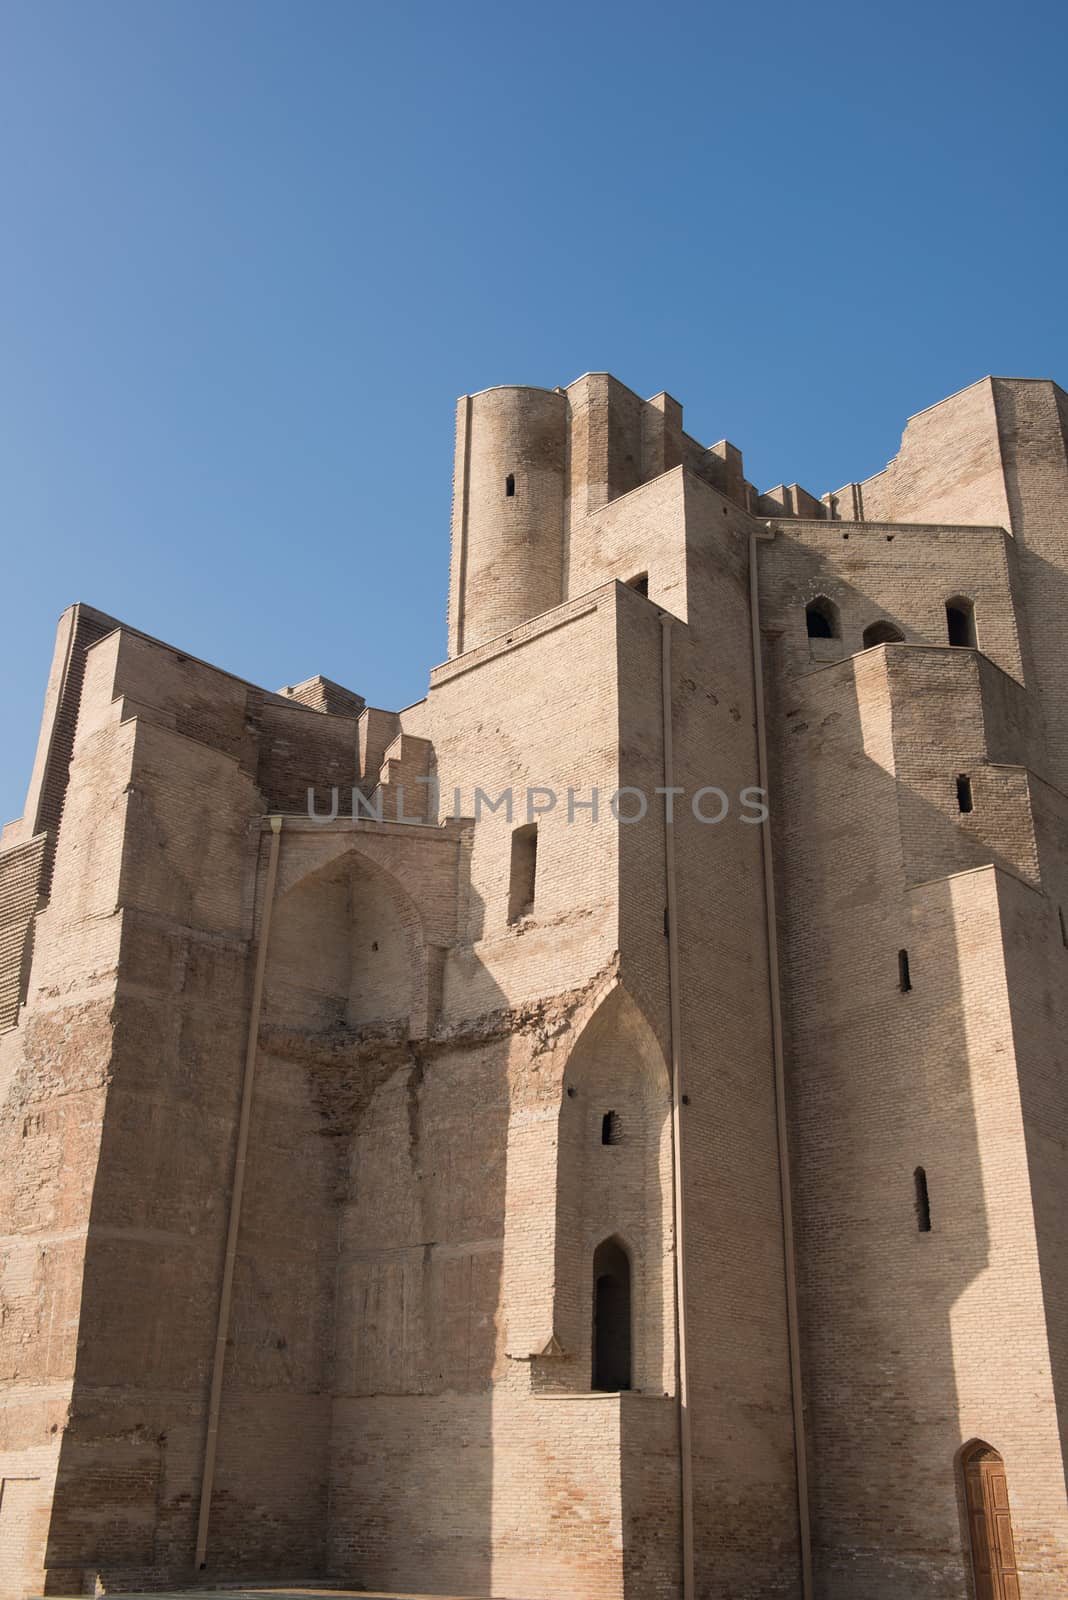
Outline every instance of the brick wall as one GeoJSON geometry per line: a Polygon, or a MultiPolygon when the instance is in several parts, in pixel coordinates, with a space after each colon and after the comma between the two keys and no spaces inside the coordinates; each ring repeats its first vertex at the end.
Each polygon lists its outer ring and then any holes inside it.
{"type": "Polygon", "coordinates": [[[684,1273],[698,1596],[754,1600],[799,1594],[797,1516],[761,836],[740,802],[759,781],[749,601],[750,536],[757,533],[818,1600],[968,1595],[959,1451],[981,1437],[1004,1454],[1024,1600],[1054,1600],[1068,1571],[1062,1468],[1066,1413],[1063,1048],[1068,816],[1061,775],[1062,395],[1051,386],[988,380],[911,421],[897,462],[847,497],[860,522],[831,521],[795,484],[778,499],[810,519],[750,519],[740,452],[687,439],[670,395],[645,401],[601,373],[563,391],[495,390],[461,404],[449,656],[418,706],[392,713],[315,678],[275,696],[80,607],[64,618],[26,821],[5,834],[7,1031],[0,1032],[0,1597],[189,1582],[256,946],[266,927],[267,810],[284,811],[225,1366],[207,1575],[213,1581],[331,1575],[350,1586],[617,1600],[678,1594],[680,1495],[675,1272],[684,1273]],[[609,1238],[628,1252],[633,1389],[592,1393],[595,1249],[609,1238]],[[673,1040],[667,973],[664,670],[674,751],[680,1029],[673,1040]],[[509,908],[513,837],[531,787],[540,806],[533,904],[509,908]],[[944,602],[961,593],[975,601],[979,649],[948,646],[944,602]],[[819,595],[836,606],[837,638],[809,640],[804,607],[819,595]],[[355,781],[389,796],[381,823],[346,815],[355,781]],[[393,797],[423,775],[441,789],[400,822],[393,797]],[[308,820],[307,786],[342,791],[335,821],[308,820]],[[618,788],[647,797],[639,824],[611,814],[618,788]],[[927,1172],[932,1228],[917,1228],[916,1168],[927,1172]],[[54,842],[53,894],[39,910],[36,872],[54,842]],[[862,648],[874,620],[894,623],[906,641],[862,648]],[[685,1097],[672,1150],[669,1062],[685,1097]],[[678,1261],[673,1162],[685,1226],[678,1261]]]}
{"type": "Polygon", "coordinates": [[[1044,1119],[1022,1115],[1026,1063],[1014,1041],[1012,983],[1005,982],[1010,941],[1001,910],[1006,894],[1052,932],[1038,889],[1040,848],[1031,788],[1025,769],[984,765],[991,755],[1025,757],[1027,726],[1007,681],[969,653],[889,645],[794,676],[780,667],[773,680],[777,725],[775,808],[783,915],[789,1054],[819,1594],[897,1596],[905,1583],[947,1597],[967,1594],[968,1544],[961,1518],[958,1452],[971,1437],[990,1441],[1007,1461],[1023,1593],[1052,1596],[1063,1583],[1065,1552],[1055,1392],[1044,1300],[1059,1281],[1052,1234],[1043,1265],[1031,1198],[1036,1165],[1022,1130],[1044,1119]],[[931,1200],[932,1233],[917,1231],[913,1172],[925,1168],[931,1200]],[[956,815],[953,776],[965,766],[974,774],[975,812],[956,815]],[[902,994],[896,953],[908,949],[912,990],[902,994]],[[959,869],[994,859],[1015,876],[959,869]]]}
{"type": "Polygon", "coordinates": [[[10,1028],[16,1023],[28,972],[33,917],[38,907],[49,836],[41,834],[26,842],[0,854],[0,1029],[10,1028]]]}

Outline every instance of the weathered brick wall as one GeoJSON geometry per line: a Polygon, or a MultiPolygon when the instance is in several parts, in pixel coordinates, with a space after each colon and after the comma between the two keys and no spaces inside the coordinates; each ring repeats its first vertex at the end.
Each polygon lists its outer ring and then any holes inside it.
{"type": "Polygon", "coordinates": [[[569,543],[568,593],[575,598],[613,578],[625,584],[644,573],[648,580],[648,597],[685,622],[687,618],[687,535],[686,472],[680,467],[635,490],[622,499],[594,512],[573,526],[569,543]]]}
{"type": "Polygon", "coordinates": [[[6,1595],[20,1592],[26,1583],[42,1579],[46,1520],[41,1499],[41,1480],[33,1477],[0,1477],[0,1592],[6,1595]]]}
{"type": "Polygon", "coordinates": [[[555,1249],[551,1277],[536,1286],[553,1307],[552,1329],[565,1357],[545,1366],[560,1385],[579,1392],[591,1389],[594,1253],[603,1240],[617,1238],[630,1257],[632,1321],[631,1356],[634,1388],[664,1396],[675,1393],[672,1164],[668,1067],[658,1042],[636,1007],[619,988],[596,1011],[569,1052],[556,1132],[555,1249]],[[613,1117],[612,1144],[603,1143],[604,1115],[613,1117]]]}
{"type": "Polygon", "coordinates": [[[567,403],[561,392],[500,386],[459,401],[454,481],[452,599],[450,613],[450,656],[505,634],[510,628],[558,604],[562,597],[562,578],[567,430],[567,403]]]}
{"type": "Polygon", "coordinates": [[[490,1395],[500,1336],[495,1320],[499,1306],[508,1102],[507,1050],[475,1040],[466,1046],[409,1048],[390,1059],[380,1055],[350,1126],[339,1228],[337,1343],[331,1446],[330,1563],[339,1576],[371,1586],[431,1580],[474,1592],[489,1591],[493,1450],[490,1395]]]}
{"type": "Polygon", "coordinates": [[[980,648],[989,659],[1019,681],[1023,681],[1023,661],[1016,617],[1018,581],[1015,546],[1000,528],[783,522],[773,545],[764,556],[768,576],[762,596],[762,622],[766,629],[783,632],[778,648],[783,671],[800,672],[811,664],[844,658],[864,648],[862,633],[869,624],[886,620],[899,630],[906,642],[948,646],[945,604],[952,597],[963,594],[973,601],[980,648]],[[839,638],[809,639],[806,629],[806,604],[823,595],[838,608],[839,638]]]}
{"type": "MultiPolygon", "coordinates": [[[[1068,904],[1068,803],[1058,783],[1061,398],[1051,385],[981,384],[911,422],[898,461],[857,491],[864,522],[750,520],[740,453],[688,440],[669,395],[646,401],[596,373],[563,391],[494,390],[461,407],[449,659],[418,706],[386,712],[317,679],[274,696],[79,607],[64,620],[31,798],[66,773],[51,903],[38,913],[25,1010],[0,1039],[0,1464],[1,1596],[189,1581],[256,939],[265,926],[266,810],[284,810],[224,1381],[207,1572],[212,1579],[332,1574],[349,1585],[608,1600],[679,1592],[680,1505],[664,814],[663,608],[668,609],[679,942],[680,1173],[699,1596],[754,1600],[800,1592],[761,836],[741,798],[758,780],[747,560],[758,533],[818,1600],[967,1595],[958,1451],[981,1436],[1005,1455],[1025,1600],[1054,1600],[1068,1571],[1063,1489],[1065,1340],[1063,1016],[1068,904]],[[633,1393],[592,1395],[593,1250],[615,1236],[631,1260],[633,1393]],[[351,783],[395,793],[424,774],[439,779],[441,800],[415,825],[346,817],[351,783]],[[511,910],[513,829],[526,820],[526,788],[542,789],[533,905],[511,910]],[[945,599],[974,598],[981,653],[945,643],[945,599]],[[810,642],[803,611],[816,594],[839,606],[840,638],[810,642]],[[324,826],[303,815],[306,787],[342,789],[340,816],[324,826]],[[639,825],[615,819],[608,800],[622,786],[647,797],[639,825]],[[928,1173],[933,1231],[916,1229],[913,1171],[928,1173]],[[909,642],[862,650],[864,627],[892,620],[909,642]],[[514,805],[475,820],[477,789],[514,805]],[[899,950],[909,950],[912,989],[899,987],[899,950]],[[971,779],[973,811],[958,808],[960,774],[971,779]]],[[[18,873],[17,920],[29,924],[32,878],[18,873]]],[[[24,826],[4,833],[16,852],[39,848],[24,826]]],[[[816,510],[795,484],[783,508],[816,510]]]]}
{"type": "Polygon", "coordinates": [[[1063,790],[1068,788],[1068,705],[1065,694],[1064,616],[1068,603],[1068,532],[1065,521],[1068,491],[1068,396],[1053,383],[997,379],[993,381],[998,443],[1004,466],[1009,523],[1019,551],[1020,584],[1032,661],[1031,682],[1045,731],[1041,749],[1036,755],[1037,771],[1063,790]]]}
{"type": "MultiPolygon", "coordinates": [[[[1000,860],[1037,880],[1035,831],[1027,775],[979,765],[974,815],[953,819],[952,773],[987,748],[986,706],[1001,738],[1015,725],[997,679],[962,653],[890,645],[801,675],[773,679],[779,734],[774,795],[783,927],[815,1526],[820,1596],[897,1596],[905,1585],[946,1597],[967,1595],[967,1531],[961,1521],[957,1454],[970,1437],[986,1438],[1006,1457],[1024,1594],[1052,1595],[1062,1588],[1066,1554],[1054,1396],[1021,1101],[1024,1070],[1015,1043],[998,884],[1016,884],[988,869],[958,872],[970,857],[1000,860]],[[932,1233],[917,1232],[912,1171],[922,1165],[930,1185],[932,1233]],[[898,949],[909,950],[912,991],[899,990],[898,949]]],[[[1040,908],[1039,896],[1021,883],[1013,892],[1040,908]]]]}
{"type": "MultiPolygon", "coordinates": [[[[48,1094],[35,1059],[45,1009],[77,1004],[79,982],[104,989],[106,1114],[101,1083],[88,1120],[68,1088],[57,1112],[32,1110],[20,1148],[25,1170],[42,1172],[39,1130],[81,1140],[65,1157],[92,1194],[92,1229],[73,1232],[71,1246],[46,1250],[30,1302],[46,1310],[62,1294],[71,1311],[55,1325],[80,1336],[68,1427],[52,1436],[50,1471],[58,1474],[47,1533],[48,1586],[78,1587],[88,1573],[127,1583],[188,1574],[203,1457],[203,1428],[247,1012],[247,965],[262,799],[253,780],[263,761],[246,728],[249,687],[135,635],[116,633],[89,654],[79,730],[57,861],[54,906],[40,917],[31,1013],[19,1034],[18,1068],[36,1100],[48,1094]]],[[[294,1119],[287,1107],[280,1132],[271,1132],[272,1080],[267,1072],[257,1132],[270,1155],[262,1180],[276,1207],[259,1238],[267,1243],[261,1265],[256,1237],[237,1265],[233,1370],[227,1376],[212,1555],[220,1567],[321,1568],[326,1480],[322,1454],[330,1413],[323,1376],[333,1268],[310,1265],[303,1238],[330,1213],[312,1179],[329,1174],[319,1161],[303,1172],[288,1159],[294,1119]],[[282,1299],[297,1321],[273,1328],[279,1284],[290,1284],[282,1299]]],[[[282,705],[292,725],[337,739],[337,723],[347,729],[348,774],[354,770],[355,722],[282,705]]],[[[83,1007],[69,1033],[82,1071],[98,1070],[83,1007]]],[[[30,1243],[36,1223],[12,1203],[4,1208],[30,1243]]],[[[287,741],[261,726],[261,735],[274,752],[287,741]]]]}
{"type": "MultiPolygon", "coordinates": [[[[616,830],[607,804],[618,786],[617,716],[614,677],[614,586],[594,592],[515,632],[510,645],[500,641],[437,669],[432,676],[427,730],[434,743],[443,810],[459,812],[474,817],[477,788],[492,802],[509,789],[514,801],[512,817],[483,805],[474,833],[457,946],[445,967],[445,1015],[468,1016],[582,987],[610,964],[618,947],[616,830]],[[508,923],[512,829],[527,821],[527,791],[541,788],[560,798],[538,820],[537,881],[534,916],[508,923]],[[572,787],[577,801],[590,801],[594,787],[599,791],[599,816],[579,809],[568,822],[567,789],[572,787]]],[[[534,805],[548,805],[550,795],[536,795],[534,805]]]]}
{"type": "Polygon", "coordinates": [[[226,755],[260,787],[264,808],[306,815],[308,788],[315,788],[317,808],[325,814],[336,786],[340,812],[351,811],[351,792],[357,776],[355,740],[358,713],[337,716],[267,692],[123,626],[91,650],[95,679],[83,695],[79,739],[100,725],[134,718],[168,729],[226,755]]]}
{"type": "MultiPolygon", "coordinates": [[[[1009,512],[1002,458],[998,446],[993,379],[986,378],[910,418],[903,435],[900,451],[883,472],[856,486],[860,492],[859,518],[864,521],[960,523],[1009,526],[1009,512]]],[[[838,516],[851,517],[853,503],[847,491],[839,491],[838,516]]]]}
{"type": "MultiPolygon", "coordinates": [[[[454,658],[556,606],[565,594],[578,595],[616,575],[626,581],[638,573],[591,554],[587,519],[616,505],[640,488],[683,466],[739,506],[749,501],[740,452],[725,440],[707,449],[682,432],[682,406],[665,392],[645,401],[607,373],[589,373],[564,389],[548,390],[502,386],[461,398],[458,404],[453,482],[452,551],[449,597],[449,657],[454,658]]],[[[622,536],[621,557],[632,547],[659,565],[665,557],[659,538],[646,538],[628,506],[618,506],[609,519],[622,536]]]]}
{"type": "MultiPolygon", "coordinates": [[[[1029,678],[1047,732],[1039,758],[1042,771],[1062,787],[1068,782],[1068,717],[1063,692],[1064,661],[1059,641],[1068,600],[1068,550],[1064,530],[1064,506],[1068,498],[1068,396],[1049,381],[987,378],[909,420],[899,453],[883,473],[859,486],[864,519],[904,522],[923,521],[999,524],[1015,539],[1015,584],[1029,678]]],[[[980,621],[980,647],[1011,672],[1013,668],[983,632],[980,621]]],[[[849,497],[842,493],[839,515],[846,516],[849,497]]]]}
{"type": "Polygon", "coordinates": [[[39,903],[48,842],[47,834],[39,835],[0,854],[0,1030],[13,1027],[17,1020],[28,970],[33,919],[39,903]]]}
{"type": "MultiPolygon", "coordinates": [[[[647,1545],[644,1571],[657,1573],[653,1592],[664,1592],[675,1549],[645,1534],[640,1510],[631,1508],[634,1539],[622,1540],[619,1437],[603,1430],[618,1413],[619,1397],[579,1397],[562,1411],[550,1395],[532,1396],[533,1366],[522,1338],[523,1288],[541,1258],[522,1190],[528,1186],[550,1231],[554,1150],[525,1144],[523,1134],[547,1102],[559,1112],[573,1070],[566,1001],[555,1026],[545,1032],[518,1013],[495,1043],[478,1030],[402,1050],[393,1065],[382,1056],[352,1138],[341,1230],[330,1531],[332,1569],[347,1581],[386,1586],[431,1582],[471,1593],[520,1592],[549,1597],[570,1584],[595,1594],[617,1594],[623,1553],[647,1545]]],[[[544,1367],[541,1382],[567,1382],[560,1369],[587,1364],[589,1299],[580,1345],[544,1367]]],[[[633,1429],[626,1461],[633,1476],[648,1442],[633,1429]]],[[[575,1062],[578,1119],[590,1084],[575,1062]]],[[[625,1190],[604,1225],[626,1225],[625,1190]]],[[[672,1450],[661,1440],[658,1448],[672,1480],[672,1450]]],[[[552,1260],[542,1293],[553,1307],[552,1260]]],[[[628,1230],[637,1255],[644,1243],[628,1230]]],[[[579,1266],[585,1286],[590,1260],[579,1266]]]]}
{"type": "Polygon", "coordinates": [[[248,825],[260,803],[253,782],[233,758],[190,736],[143,719],[92,724],[93,713],[112,705],[114,655],[110,644],[89,663],[85,691],[86,717],[78,738],[56,872],[55,901],[66,905],[82,888],[96,917],[109,913],[122,930],[117,978],[108,1004],[112,1021],[106,1111],[96,1163],[70,1424],[63,1437],[49,1539],[49,1566],[59,1573],[101,1574],[106,1583],[147,1581],[189,1570],[228,1185],[246,1021],[246,951],[251,919],[251,869],[259,836],[248,825]],[[126,752],[121,782],[95,768],[112,745],[126,752]],[[81,819],[72,808],[82,793],[94,809],[81,819]],[[104,859],[113,863],[106,880],[98,876],[104,859]]]}
{"type": "Polygon", "coordinates": [[[88,1233],[103,1126],[114,1026],[112,997],[119,964],[120,919],[115,914],[121,855],[122,822],[107,798],[126,784],[130,769],[130,735],[126,731],[91,748],[67,791],[50,908],[38,915],[28,998],[19,1026],[0,1039],[0,1304],[0,1476],[27,1484],[14,1492],[19,1525],[31,1518],[23,1549],[27,1568],[17,1573],[12,1556],[5,1578],[4,1598],[44,1587],[44,1567],[55,1569],[63,1584],[78,1580],[59,1573],[63,1559],[54,1542],[54,1482],[62,1464],[74,1378],[86,1330],[80,1322],[88,1233]]]}
{"type": "Polygon", "coordinates": [[[313,709],[335,715],[359,717],[366,704],[364,697],[321,675],[316,675],[299,684],[282,688],[278,694],[293,699],[313,709]]]}
{"type": "MultiPolygon", "coordinates": [[[[487,816],[476,826],[460,945],[446,962],[446,1020],[453,1029],[480,1013],[582,991],[620,948],[655,1026],[663,1030],[667,1016],[662,828],[651,818],[619,892],[629,929],[615,931],[615,857],[630,835],[608,812],[607,799],[623,780],[652,790],[662,780],[659,678],[660,629],[650,600],[614,587],[594,591],[437,671],[416,728],[433,742],[445,804],[459,785],[467,812],[477,783],[492,797],[511,784],[520,800],[528,783],[551,787],[560,797],[556,810],[539,819],[538,880],[534,914],[517,926],[507,924],[510,829],[502,816],[487,816]],[[586,801],[597,784],[601,817],[564,814],[568,784],[586,801]]],[[[763,924],[759,917],[759,836],[749,829],[739,850],[738,817],[722,835],[692,820],[680,869],[688,893],[687,938],[698,944],[684,978],[689,1036],[699,1094],[694,1095],[694,1272],[738,1320],[709,1346],[694,1336],[695,1407],[704,1406],[699,1443],[699,1501],[711,1508],[727,1491],[746,1504],[726,1525],[710,1510],[702,1527],[703,1559],[742,1593],[790,1592],[794,1583],[792,1476],[763,924]],[[723,1452],[719,1441],[740,1427],[754,1442],[743,1460],[723,1452]],[[718,862],[716,902],[697,886],[712,856],[718,862]],[[737,916],[737,905],[756,889],[759,919],[737,916]],[[783,1519],[787,1526],[769,1545],[767,1523],[783,1519]],[[763,1125],[761,1153],[753,1158],[754,1123],[763,1125]],[[704,1062],[714,1039],[716,1066],[704,1062]]],[[[496,1392],[530,1385],[580,1389],[589,1381],[592,1247],[616,1230],[635,1251],[638,1285],[637,1358],[646,1388],[652,1352],[670,1389],[671,1233],[664,1102],[651,1118],[638,1097],[631,1115],[633,1149],[601,1147],[597,1131],[610,1083],[589,1075],[564,1035],[552,1071],[532,1069],[521,1044],[509,1070],[510,1113],[500,1288],[505,1343],[496,1392]],[[552,1219],[545,1202],[556,1191],[565,1210],[552,1219]]],[[[677,692],[685,706],[677,733],[686,782],[722,782],[731,790],[756,779],[745,540],[725,533],[725,502],[675,471],[575,527],[570,578],[573,593],[602,579],[648,569],[652,599],[695,583],[706,597],[705,631],[698,647],[680,630],[677,692]]],[[[423,1537],[454,1584],[472,1582],[431,1495],[423,1537]]],[[[620,1065],[631,1048],[605,1013],[594,1016],[624,1113],[629,1093],[620,1065]]],[[[498,1440],[494,1500],[507,1515],[501,1481],[525,1482],[524,1515],[539,1515],[521,1457],[510,1463],[498,1440]]],[[[369,1525],[404,1523],[397,1489],[359,1485],[377,1507],[369,1525]]],[[[586,1536],[564,1520],[558,1561],[574,1561],[586,1536]]],[[[401,1581],[395,1553],[379,1551],[369,1581],[401,1581]]],[[[339,1516],[333,1538],[359,1540],[339,1516]]],[[[361,1406],[348,1425],[356,1433],[365,1415],[361,1406]]],[[[395,1150],[400,1131],[375,1146],[395,1150]]],[[[537,1582],[559,1583],[556,1565],[537,1582]]],[[[664,1056],[649,1033],[653,1061],[664,1056]]],[[[456,1491],[477,1504],[478,1490],[456,1491]]]]}
{"type": "Polygon", "coordinates": [[[905,880],[920,883],[992,861],[1037,885],[1039,875],[1038,854],[1025,762],[1029,750],[1022,740],[1012,742],[1015,748],[998,747],[999,730],[995,719],[993,752],[986,717],[989,700],[983,692],[997,675],[973,650],[884,646],[892,718],[897,801],[905,880]],[[961,776],[968,780],[972,810],[962,814],[957,785],[961,776]]]}
{"type": "Polygon", "coordinates": [[[45,832],[49,839],[42,879],[42,894],[47,898],[56,843],[63,810],[79,710],[88,648],[116,628],[115,620],[82,604],[70,607],[59,620],[54,656],[47,689],[40,736],[29,788],[21,838],[45,832]]]}
{"type": "MultiPolygon", "coordinates": [[[[835,1594],[833,1563],[840,1554],[856,1562],[860,1544],[879,1546],[875,1527],[865,1536],[848,1526],[855,1505],[847,1486],[871,1434],[882,1438],[888,1430],[878,1383],[887,1366],[885,1351],[865,1349],[864,1340],[878,1338],[879,1312],[862,1327],[847,1316],[858,1271],[875,1278],[881,1270],[869,1234],[856,1235],[857,1224],[877,1206],[874,1178],[892,1190],[894,1161],[888,1151],[883,1175],[863,1140],[880,1134],[886,1112],[872,1097],[884,1079],[885,1007],[893,1002],[899,946],[907,942],[883,901],[888,883],[901,880],[889,692],[880,650],[798,680],[776,680],[776,720],[791,731],[778,747],[773,800],[780,885],[789,1067],[793,1108],[802,1304],[806,1341],[806,1379],[819,1594],[835,1594]],[[827,821],[814,833],[807,820],[817,814],[827,821]]],[[[876,1593],[876,1576],[867,1566],[841,1593],[876,1593]]],[[[913,1169],[922,1156],[912,1153],[897,1175],[907,1207],[913,1169]]],[[[873,1289],[866,1281],[861,1313],[873,1289]]],[[[899,1544],[894,1560],[910,1559],[899,1544]]]]}
{"type": "Polygon", "coordinates": [[[570,385],[566,391],[569,431],[568,490],[569,522],[573,525],[590,513],[642,484],[643,403],[637,395],[607,373],[590,373],[570,385]]]}
{"type": "Polygon", "coordinates": [[[1027,1446],[1033,1503],[1027,1508],[1035,1562],[1047,1567],[1063,1585],[1066,1540],[1064,1502],[1060,1487],[1068,1444],[1068,1262],[1063,1223],[1068,1205],[1068,1111],[1064,1091],[1064,1042],[1068,1034],[1068,1003],[1065,985],[1068,955],[1058,913],[1068,889],[1068,799],[1038,784],[1035,799],[1036,820],[1043,848],[1045,898],[1006,877],[998,879],[999,902],[1005,938],[1005,962],[1019,1090],[1020,1117],[1027,1156],[1026,1195],[1032,1215],[1042,1309],[1033,1290],[1029,1309],[1036,1324],[1044,1321],[1048,1350],[1036,1350],[1034,1361],[1043,1378],[1048,1364],[1050,1382],[1037,1389],[1033,1411],[1021,1395],[1021,1466],[1024,1460],[1023,1437],[1028,1423],[1035,1427],[1027,1446]],[[1044,866],[1055,853],[1056,867],[1044,866]]]}
{"type": "MultiPolygon", "coordinates": [[[[798,1593],[797,1521],[786,1319],[761,840],[742,797],[759,783],[749,600],[748,520],[719,493],[687,477],[689,626],[672,639],[675,783],[684,787],[676,815],[681,1011],[682,1089],[690,1099],[682,1109],[680,1163],[686,1203],[686,1264],[695,1478],[698,1584],[711,1595],[720,1587],[741,1597],[798,1593]],[[718,823],[698,822],[691,800],[706,785],[720,790],[701,799],[703,816],[727,812],[718,823]]],[[[637,926],[638,901],[629,896],[629,915],[637,926]]],[[[645,917],[650,948],[657,931],[645,917]]]]}
{"type": "Polygon", "coordinates": [[[0,1031],[15,1025],[25,992],[32,952],[34,912],[49,896],[57,839],[63,812],[88,648],[114,628],[113,620],[84,606],[76,604],[61,616],[46,696],[40,736],[24,817],[5,826],[0,854],[0,1031]]]}

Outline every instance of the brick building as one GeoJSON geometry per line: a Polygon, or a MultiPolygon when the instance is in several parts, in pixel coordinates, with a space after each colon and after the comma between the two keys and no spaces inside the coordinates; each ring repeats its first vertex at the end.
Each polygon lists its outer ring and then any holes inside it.
{"type": "Polygon", "coordinates": [[[526,1600],[768,1600],[1054,1600],[1068,1592],[1065,1041],[1068,1036],[1068,396],[1048,381],[986,379],[912,419],[887,470],[818,501],[796,484],[757,494],[733,445],[701,446],[683,432],[680,406],[594,373],[562,389],[497,388],[459,402],[447,657],[418,705],[389,712],[322,678],[270,694],[80,604],[62,616],[25,817],[4,829],[0,869],[0,1598],[274,1579],[526,1600]]]}

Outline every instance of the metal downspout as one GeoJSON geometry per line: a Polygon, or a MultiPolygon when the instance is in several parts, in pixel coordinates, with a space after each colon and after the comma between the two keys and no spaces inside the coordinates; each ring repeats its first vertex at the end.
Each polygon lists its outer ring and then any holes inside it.
{"type": "Polygon", "coordinates": [[[233,1283],[241,1215],[267,950],[277,875],[283,817],[270,816],[271,834],[260,935],[257,951],[253,985],[224,1262],[219,1301],[200,1498],[194,1569],[199,1572],[206,1564],[212,1494],[215,1472],[226,1349],[229,1332],[233,1283]]]}
{"type": "Polygon", "coordinates": [[[774,1082],[788,1336],[802,1590],[803,1600],[812,1600],[814,1590],[798,1308],[790,1162],[789,1153],[773,849],[768,798],[768,767],[756,536],[749,535],[749,574],[752,651],[759,782],[765,803],[761,830],[766,921],[769,994],[774,1066],[774,1082]]]}
{"type": "Polygon", "coordinates": [[[670,1019],[670,1059],[672,1110],[672,1180],[675,1244],[675,1325],[679,1440],[683,1600],[694,1600],[694,1518],[691,1417],[689,1407],[686,1328],[684,1199],[681,1169],[681,1042],[677,904],[672,790],[674,786],[671,667],[671,615],[661,612],[661,644],[663,783],[665,791],[665,869],[668,948],[668,976],[670,1019]]]}

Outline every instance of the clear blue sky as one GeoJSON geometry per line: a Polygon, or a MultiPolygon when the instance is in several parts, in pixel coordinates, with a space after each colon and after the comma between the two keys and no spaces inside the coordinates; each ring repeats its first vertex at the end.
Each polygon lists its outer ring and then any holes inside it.
{"type": "Polygon", "coordinates": [[[729,436],[759,486],[798,479],[817,494],[880,469],[896,449],[905,417],[988,372],[1068,379],[1065,68],[1068,28],[1063,4],[674,4],[307,0],[10,0],[0,5],[0,442],[4,599],[0,649],[0,814],[21,812],[57,614],[78,598],[271,689],[320,671],[391,707],[419,698],[444,645],[453,405],[456,395],[506,381],[550,386],[605,368],[646,396],[667,388],[684,403],[687,430],[706,442],[729,436]]]}

